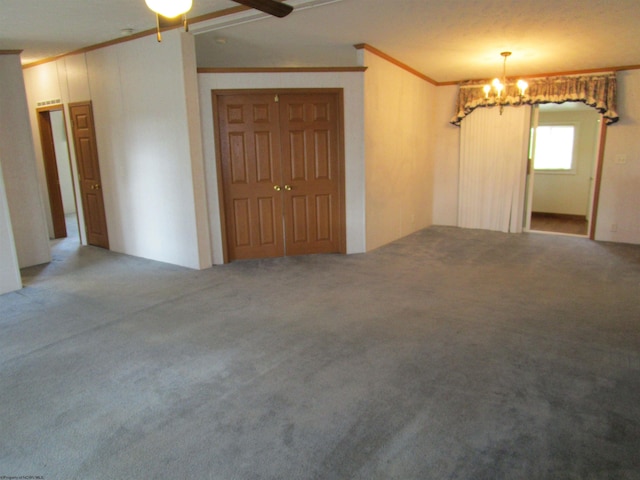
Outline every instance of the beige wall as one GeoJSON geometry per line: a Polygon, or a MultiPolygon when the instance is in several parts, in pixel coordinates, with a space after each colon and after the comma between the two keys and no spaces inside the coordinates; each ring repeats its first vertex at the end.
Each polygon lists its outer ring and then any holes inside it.
{"type": "Polygon", "coordinates": [[[600,199],[596,227],[596,240],[640,244],[640,70],[618,72],[618,110],[621,120],[616,124],[607,128],[607,133],[601,183],[600,199]]]}
{"type": "MultiPolygon", "coordinates": [[[[19,54],[0,54],[0,151],[5,192],[10,215],[15,248],[20,268],[49,262],[51,258],[43,204],[39,189],[36,162],[32,134],[29,123],[28,110],[23,77],[19,54]]],[[[10,248],[9,244],[0,248],[10,248]]]]}
{"type": "Polygon", "coordinates": [[[436,93],[435,86],[365,49],[363,63],[367,68],[365,75],[365,106],[364,110],[366,174],[366,243],[368,251],[431,225],[433,205],[433,163],[434,123],[433,116],[436,93]]]}
{"type": "Polygon", "coordinates": [[[458,89],[458,86],[442,86],[436,88],[436,101],[434,117],[435,146],[434,185],[434,200],[433,223],[437,225],[457,226],[458,222],[459,161],[460,147],[460,128],[448,123],[454,115],[458,89]]]}
{"type": "Polygon", "coordinates": [[[546,173],[542,171],[535,171],[532,206],[532,211],[539,212],[587,216],[589,211],[591,182],[596,159],[600,122],[600,116],[596,110],[585,106],[585,110],[572,110],[561,112],[539,110],[539,125],[554,125],[571,124],[576,126],[575,158],[576,166],[575,172],[565,173],[546,173]]]}

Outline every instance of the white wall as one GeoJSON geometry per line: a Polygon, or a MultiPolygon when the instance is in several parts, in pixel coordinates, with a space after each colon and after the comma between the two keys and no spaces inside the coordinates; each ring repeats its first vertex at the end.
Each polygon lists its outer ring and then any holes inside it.
{"type": "Polygon", "coordinates": [[[11,221],[2,172],[2,159],[0,156],[0,258],[0,295],[21,289],[21,279],[12,228],[11,221]]]}
{"type": "Polygon", "coordinates": [[[209,244],[206,218],[195,214],[206,206],[195,206],[200,199],[195,192],[201,169],[200,130],[190,131],[199,112],[193,110],[192,94],[197,96],[195,56],[186,57],[183,49],[194,51],[193,37],[178,30],[164,33],[162,44],[150,36],[86,53],[90,88],[93,104],[110,246],[114,251],[193,268],[205,268],[211,265],[210,249],[202,248],[199,240],[203,234],[209,244]]]}
{"type": "Polygon", "coordinates": [[[435,86],[373,53],[364,49],[363,64],[368,67],[365,76],[365,146],[366,168],[366,240],[367,250],[373,249],[431,225],[433,205],[433,154],[434,130],[432,114],[435,104],[435,86]]]}
{"type": "MultiPolygon", "coordinates": [[[[29,120],[25,88],[19,54],[0,54],[0,129],[0,151],[6,196],[9,209],[16,252],[20,268],[49,262],[51,258],[46,222],[38,182],[35,154],[29,120]]],[[[8,244],[0,248],[11,248],[8,244]]]]}
{"type": "Polygon", "coordinates": [[[591,181],[597,153],[596,149],[600,132],[600,114],[594,109],[585,106],[585,110],[549,111],[539,110],[539,125],[575,124],[576,128],[575,148],[574,157],[576,164],[575,172],[559,173],[539,171],[535,171],[532,206],[532,211],[538,212],[587,216],[589,209],[591,181]]]}
{"type": "Polygon", "coordinates": [[[74,192],[74,188],[69,158],[69,148],[64,121],[64,116],[62,111],[57,110],[50,112],[50,117],[58,175],[59,185],[63,204],[64,214],[76,213],[74,192]]]}
{"type": "Polygon", "coordinates": [[[618,72],[618,112],[621,119],[617,124],[607,127],[607,132],[601,182],[600,198],[596,226],[596,240],[640,244],[640,70],[618,72]]]}
{"type": "Polygon", "coordinates": [[[229,89],[279,89],[302,88],[343,88],[345,137],[345,162],[347,245],[347,253],[365,252],[364,153],[363,102],[363,72],[324,72],[320,73],[204,73],[198,75],[203,140],[213,258],[215,264],[223,263],[222,241],[215,146],[211,90],[229,89]]]}

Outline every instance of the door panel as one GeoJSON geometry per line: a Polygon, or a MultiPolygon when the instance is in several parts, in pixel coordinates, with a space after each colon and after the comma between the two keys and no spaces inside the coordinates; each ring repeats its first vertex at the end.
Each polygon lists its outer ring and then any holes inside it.
{"type": "Polygon", "coordinates": [[[289,150],[291,154],[289,158],[290,164],[290,171],[289,178],[290,180],[307,181],[305,142],[305,132],[301,130],[302,131],[289,131],[289,150]]]}
{"type": "Polygon", "coordinates": [[[274,245],[277,238],[276,230],[281,230],[281,219],[277,217],[275,212],[278,210],[275,204],[275,198],[272,196],[264,198],[259,198],[258,201],[259,223],[260,233],[260,243],[263,245],[274,245]]]}
{"type": "Polygon", "coordinates": [[[80,187],[88,244],[109,249],[106,218],[98,158],[94,124],[91,102],[70,104],[69,108],[72,122],[74,143],[78,167],[80,187]]]}
{"type": "Polygon", "coordinates": [[[291,239],[290,244],[298,244],[308,242],[308,236],[307,236],[309,228],[307,223],[309,218],[307,203],[307,196],[291,195],[291,218],[293,219],[292,226],[293,235],[289,238],[291,239]]]}
{"type": "Polygon", "coordinates": [[[216,104],[220,165],[225,222],[227,255],[230,260],[301,254],[340,252],[343,244],[342,187],[339,128],[341,124],[338,95],[334,93],[251,93],[231,93],[215,95],[216,104]]]}
{"type": "Polygon", "coordinates": [[[220,96],[218,105],[221,164],[225,210],[228,256],[233,259],[255,258],[280,256],[284,254],[281,195],[273,186],[281,186],[281,177],[278,118],[277,104],[273,102],[273,95],[232,95],[220,96]]]}
{"type": "Polygon", "coordinates": [[[330,241],[332,230],[332,222],[331,197],[328,195],[316,195],[316,218],[317,222],[316,229],[318,240],[330,241]]]}
{"type": "Polygon", "coordinates": [[[281,128],[283,139],[283,182],[291,187],[291,191],[285,191],[284,212],[285,221],[286,255],[292,255],[319,253],[334,253],[340,251],[341,221],[341,203],[339,199],[341,192],[339,172],[339,134],[338,103],[335,94],[281,94],[281,128]]]}

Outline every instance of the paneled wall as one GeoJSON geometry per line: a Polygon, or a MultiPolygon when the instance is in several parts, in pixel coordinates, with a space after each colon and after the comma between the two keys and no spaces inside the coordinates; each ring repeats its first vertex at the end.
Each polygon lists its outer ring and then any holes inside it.
{"type": "Polygon", "coordinates": [[[0,295],[17,290],[21,288],[21,280],[10,216],[9,208],[7,200],[6,191],[2,174],[2,159],[0,156],[0,295]]]}
{"type": "Polygon", "coordinates": [[[9,209],[15,248],[20,268],[49,262],[51,257],[42,200],[39,189],[33,141],[29,121],[25,89],[19,53],[14,54],[0,54],[0,129],[0,152],[7,204],[9,209]]]}
{"type": "Polygon", "coordinates": [[[617,124],[607,128],[607,133],[601,181],[600,199],[596,227],[596,239],[599,240],[640,244],[640,79],[640,70],[618,72],[618,109],[621,119],[617,124]]]}
{"type": "Polygon", "coordinates": [[[363,65],[368,67],[365,76],[365,108],[364,113],[365,135],[366,205],[366,240],[367,250],[373,249],[431,225],[433,206],[433,165],[434,123],[433,114],[437,87],[368,50],[363,50],[363,65]]]}

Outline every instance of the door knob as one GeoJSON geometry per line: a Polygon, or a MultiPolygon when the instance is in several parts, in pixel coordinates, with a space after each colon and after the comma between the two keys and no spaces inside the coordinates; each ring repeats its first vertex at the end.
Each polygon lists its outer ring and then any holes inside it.
{"type": "Polygon", "coordinates": [[[273,189],[276,191],[281,191],[281,187],[278,185],[274,185],[273,189]]]}
{"type": "Polygon", "coordinates": [[[284,188],[285,190],[290,191],[292,190],[292,186],[288,185],[285,185],[284,188]]]}

